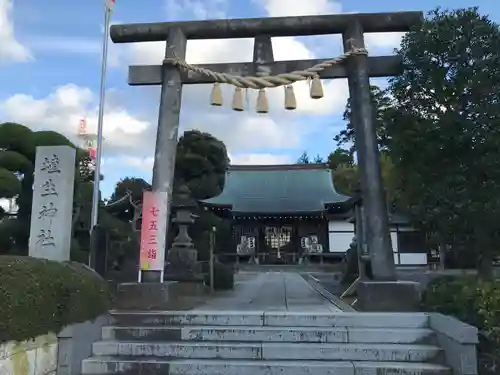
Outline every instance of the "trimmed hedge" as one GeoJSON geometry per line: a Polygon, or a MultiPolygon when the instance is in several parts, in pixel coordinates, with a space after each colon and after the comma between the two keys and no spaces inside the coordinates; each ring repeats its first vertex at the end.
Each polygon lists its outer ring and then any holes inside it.
{"type": "Polygon", "coordinates": [[[37,258],[17,256],[0,256],[0,343],[10,341],[24,341],[50,332],[57,334],[65,327],[72,324],[92,320],[109,310],[111,302],[111,296],[105,281],[92,270],[82,264],[71,262],[61,263],[37,258]]]}
{"type": "Polygon", "coordinates": [[[451,315],[467,323],[475,326],[491,340],[500,344],[500,280],[488,281],[480,281],[473,277],[454,277],[446,276],[432,281],[428,286],[426,291],[423,296],[422,307],[424,311],[428,311],[439,312],[447,315],[451,315]]]}
{"type": "MultiPolygon", "coordinates": [[[[234,287],[234,268],[230,265],[225,264],[218,262],[214,262],[214,290],[220,291],[225,290],[232,290],[234,287]]],[[[209,274],[206,275],[205,284],[210,287],[210,278],[209,274]]]]}

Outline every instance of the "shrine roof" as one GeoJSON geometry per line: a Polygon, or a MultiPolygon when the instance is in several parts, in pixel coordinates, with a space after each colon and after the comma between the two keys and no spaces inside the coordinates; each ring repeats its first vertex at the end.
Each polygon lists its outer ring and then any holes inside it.
{"type": "Polygon", "coordinates": [[[331,170],[323,164],[302,164],[299,165],[230,166],[226,174],[225,186],[221,194],[215,197],[201,201],[202,204],[230,208],[233,214],[244,213],[267,214],[288,213],[309,213],[326,211],[328,205],[347,203],[351,200],[351,197],[338,193],[333,184],[331,170]]]}

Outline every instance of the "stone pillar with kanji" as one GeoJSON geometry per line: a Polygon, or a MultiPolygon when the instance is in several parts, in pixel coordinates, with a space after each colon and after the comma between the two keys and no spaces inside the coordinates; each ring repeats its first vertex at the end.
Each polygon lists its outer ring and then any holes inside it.
{"type": "Polygon", "coordinates": [[[30,232],[29,243],[29,256],[57,261],[70,261],[70,252],[72,233],[73,197],[75,178],[75,167],[76,149],[68,146],[39,146],[36,150],[30,232]]]}

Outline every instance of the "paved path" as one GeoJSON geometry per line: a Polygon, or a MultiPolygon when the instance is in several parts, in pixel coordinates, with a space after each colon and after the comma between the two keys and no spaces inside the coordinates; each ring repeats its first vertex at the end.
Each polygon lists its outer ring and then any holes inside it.
{"type": "Polygon", "coordinates": [[[219,310],[270,311],[325,312],[341,312],[338,308],[327,301],[317,292],[297,273],[281,272],[268,272],[266,273],[238,274],[235,289],[224,296],[218,297],[197,308],[197,310],[219,310]]]}

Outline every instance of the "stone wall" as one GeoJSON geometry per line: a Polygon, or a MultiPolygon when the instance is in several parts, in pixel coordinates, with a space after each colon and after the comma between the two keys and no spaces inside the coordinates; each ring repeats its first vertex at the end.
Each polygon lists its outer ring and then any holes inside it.
{"type": "Polygon", "coordinates": [[[109,323],[109,315],[103,315],[95,320],[72,325],[65,328],[59,335],[49,334],[37,337],[33,340],[21,342],[11,342],[0,344],[0,375],[79,375],[81,371],[81,362],[92,355],[92,344],[100,339],[102,326],[109,323]]]}
{"type": "Polygon", "coordinates": [[[56,336],[52,334],[40,336],[31,341],[17,342],[11,342],[0,344],[0,375],[56,375],[57,366],[58,341],[56,336]]]}
{"type": "Polygon", "coordinates": [[[478,375],[476,347],[478,343],[478,332],[477,328],[462,322],[453,317],[437,313],[428,313],[429,317],[430,328],[436,332],[438,344],[444,351],[446,359],[446,363],[453,369],[453,374],[458,375],[478,375]]]}
{"type": "Polygon", "coordinates": [[[76,324],[67,327],[58,335],[59,341],[59,348],[57,356],[57,375],[79,375],[81,372],[81,362],[92,355],[92,344],[100,340],[103,326],[109,323],[109,315],[103,315],[94,320],[76,324]]]}

